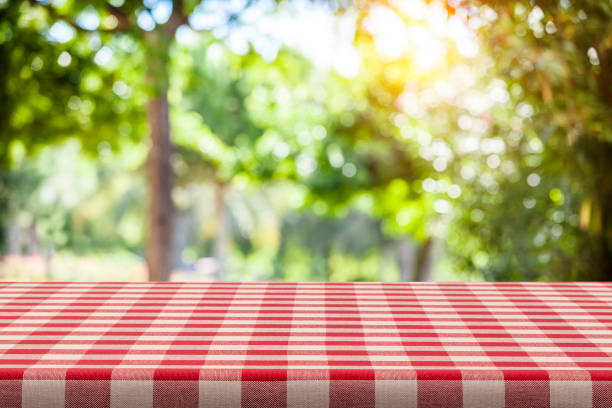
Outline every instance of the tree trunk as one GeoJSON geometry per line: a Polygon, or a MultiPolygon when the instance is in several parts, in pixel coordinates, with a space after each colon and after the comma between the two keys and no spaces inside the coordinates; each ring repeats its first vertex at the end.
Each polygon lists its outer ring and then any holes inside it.
{"type": "Polygon", "coordinates": [[[149,270],[149,279],[153,281],[168,281],[172,265],[172,244],[173,206],[171,196],[173,178],[170,160],[171,154],[170,136],[167,99],[165,94],[158,97],[150,99],[148,103],[148,121],[150,128],[151,145],[148,159],[149,195],[149,217],[147,251],[147,259],[149,270]]]}
{"type": "Polygon", "coordinates": [[[191,260],[187,263],[181,258],[184,251],[189,245],[193,238],[193,232],[195,225],[195,221],[193,213],[193,206],[185,210],[179,210],[175,208],[173,220],[173,229],[172,260],[172,265],[175,267],[180,267],[182,268],[192,266],[192,261],[191,260]]]}
{"type": "Polygon", "coordinates": [[[38,254],[41,252],[41,244],[37,232],[36,219],[34,219],[29,226],[27,230],[26,244],[25,249],[25,254],[29,255],[38,254]]]}
{"type": "Polygon", "coordinates": [[[216,181],[214,186],[215,202],[215,214],[217,219],[214,246],[214,256],[217,261],[217,268],[216,277],[217,281],[225,281],[227,278],[227,260],[229,253],[229,232],[228,217],[225,196],[227,187],[222,183],[216,181]]]}
{"type": "Polygon", "coordinates": [[[173,207],[171,195],[172,191],[173,179],[171,160],[172,149],[170,139],[169,109],[167,100],[168,80],[167,68],[168,50],[171,39],[166,33],[160,30],[155,30],[147,34],[147,74],[146,79],[149,92],[149,97],[147,109],[147,117],[150,134],[150,149],[148,159],[148,175],[149,191],[147,261],[149,270],[149,280],[154,281],[165,281],[169,280],[172,264],[173,207]]]}
{"type": "Polygon", "coordinates": [[[431,255],[433,244],[433,240],[430,236],[423,244],[419,249],[415,264],[413,280],[418,282],[431,280],[431,266],[432,262],[431,255]]]}
{"type": "Polygon", "coordinates": [[[415,249],[413,244],[407,239],[403,239],[396,243],[396,256],[398,264],[399,270],[399,280],[403,282],[410,281],[414,277],[415,255],[415,249]]]}
{"type": "Polygon", "coordinates": [[[44,272],[45,280],[48,281],[52,281],[52,273],[53,275],[52,263],[54,250],[52,245],[48,243],[45,247],[43,257],[44,255],[44,272]]]}
{"type": "Polygon", "coordinates": [[[5,242],[6,254],[12,254],[17,255],[21,253],[22,241],[22,228],[17,221],[16,217],[9,218],[8,225],[6,229],[6,240],[5,242]]]}

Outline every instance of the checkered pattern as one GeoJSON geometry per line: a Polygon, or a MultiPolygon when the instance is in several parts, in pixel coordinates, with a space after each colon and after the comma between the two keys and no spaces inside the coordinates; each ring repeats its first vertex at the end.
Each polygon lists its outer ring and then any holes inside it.
{"type": "Polygon", "coordinates": [[[608,408],[612,407],[612,283],[0,283],[0,408],[68,408],[265,407],[488,408],[608,408]]]}

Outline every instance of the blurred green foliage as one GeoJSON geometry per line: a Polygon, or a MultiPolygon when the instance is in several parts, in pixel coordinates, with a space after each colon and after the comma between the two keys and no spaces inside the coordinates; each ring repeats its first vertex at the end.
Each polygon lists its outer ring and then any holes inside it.
{"type": "MultiPolygon", "coordinates": [[[[610,280],[612,271],[612,7],[608,1],[542,1],[417,3],[424,15],[395,1],[355,3],[345,13],[353,13],[356,29],[354,45],[361,55],[360,71],[349,80],[332,69],[320,69],[296,47],[282,46],[272,60],[251,46],[239,54],[214,32],[192,33],[193,41],[173,44],[168,60],[174,171],[177,181],[172,195],[178,211],[176,223],[175,264],[189,276],[201,272],[198,261],[223,253],[231,279],[344,280],[387,280],[425,278],[432,263],[435,277],[498,280],[610,280]],[[407,36],[423,36],[423,45],[404,44],[392,25],[407,36]]],[[[0,97],[5,102],[0,112],[0,211],[5,253],[131,253],[144,257],[145,199],[143,168],[147,149],[144,114],[146,91],[142,73],[148,51],[129,33],[112,33],[113,19],[104,2],[91,3],[101,20],[99,31],[63,27],[72,35],[65,42],[53,38],[54,18],[34,1],[0,2],[0,97]]],[[[66,1],[55,10],[63,16],[75,18],[87,11],[76,2],[66,1]]],[[[135,1],[121,7],[135,15],[144,11],[135,1]]]]}

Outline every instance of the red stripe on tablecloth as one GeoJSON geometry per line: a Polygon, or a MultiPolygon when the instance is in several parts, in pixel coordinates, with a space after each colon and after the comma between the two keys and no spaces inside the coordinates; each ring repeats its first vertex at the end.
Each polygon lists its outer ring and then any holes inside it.
{"type": "MultiPolygon", "coordinates": [[[[157,353],[162,355],[162,359],[158,363],[159,368],[155,370],[153,377],[153,408],[172,408],[177,407],[194,408],[198,408],[198,392],[199,370],[195,369],[175,369],[167,370],[160,367],[167,365],[166,351],[173,346],[171,342],[166,349],[159,350],[157,353]]],[[[173,287],[173,296],[179,294],[183,284],[173,287]]],[[[139,338],[148,335],[155,335],[150,332],[139,332],[139,338]]],[[[181,333],[182,328],[178,328],[178,332],[171,332],[176,335],[181,333]]],[[[123,361],[129,361],[130,357],[126,356],[123,361]]],[[[172,304],[172,298],[168,304],[172,304]]]]}
{"type": "MultiPolygon", "coordinates": [[[[354,406],[355,402],[364,407],[375,407],[375,375],[369,360],[359,362],[363,368],[359,370],[330,370],[329,379],[329,408],[342,408],[354,406]]],[[[368,350],[363,340],[351,343],[351,349],[367,355],[368,350]]],[[[344,365],[342,360],[335,359],[333,355],[328,352],[328,363],[330,367],[339,366],[344,365]]],[[[347,306],[359,317],[359,309],[357,301],[347,306]]],[[[358,329],[347,330],[349,333],[353,330],[356,336],[363,337],[362,327],[360,323],[358,329]]],[[[332,307],[326,293],[325,310],[328,311],[332,307]]],[[[326,337],[331,335],[326,332],[326,337]]]]}
{"type": "MultiPolygon", "coordinates": [[[[242,385],[241,396],[243,408],[274,407],[282,407],[287,405],[287,380],[286,361],[281,360],[279,361],[273,361],[274,365],[284,366],[284,369],[263,370],[244,369],[242,373],[242,385]]],[[[263,313],[262,305],[258,305],[254,312],[258,313],[255,324],[252,329],[251,337],[257,333],[257,329],[260,328],[259,321],[265,319],[263,313]]],[[[254,355],[251,354],[253,345],[250,339],[246,349],[244,364],[246,366],[250,366],[249,356],[254,355]]],[[[286,345],[286,341],[276,345],[274,349],[280,356],[287,351],[281,348],[286,345]]],[[[264,297],[269,292],[270,284],[265,288],[264,297]]],[[[286,332],[283,337],[288,338],[290,332],[286,332]]]]}

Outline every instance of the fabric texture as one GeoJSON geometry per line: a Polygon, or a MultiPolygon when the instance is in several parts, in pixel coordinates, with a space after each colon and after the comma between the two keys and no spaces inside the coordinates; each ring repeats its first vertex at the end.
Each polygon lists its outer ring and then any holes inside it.
{"type": "Polygon", "coordinates": [[[454,408],[612,408],[612,283],[0,283],[0,407],[5,408],[198,408],[297,407],[454,408]]]}

